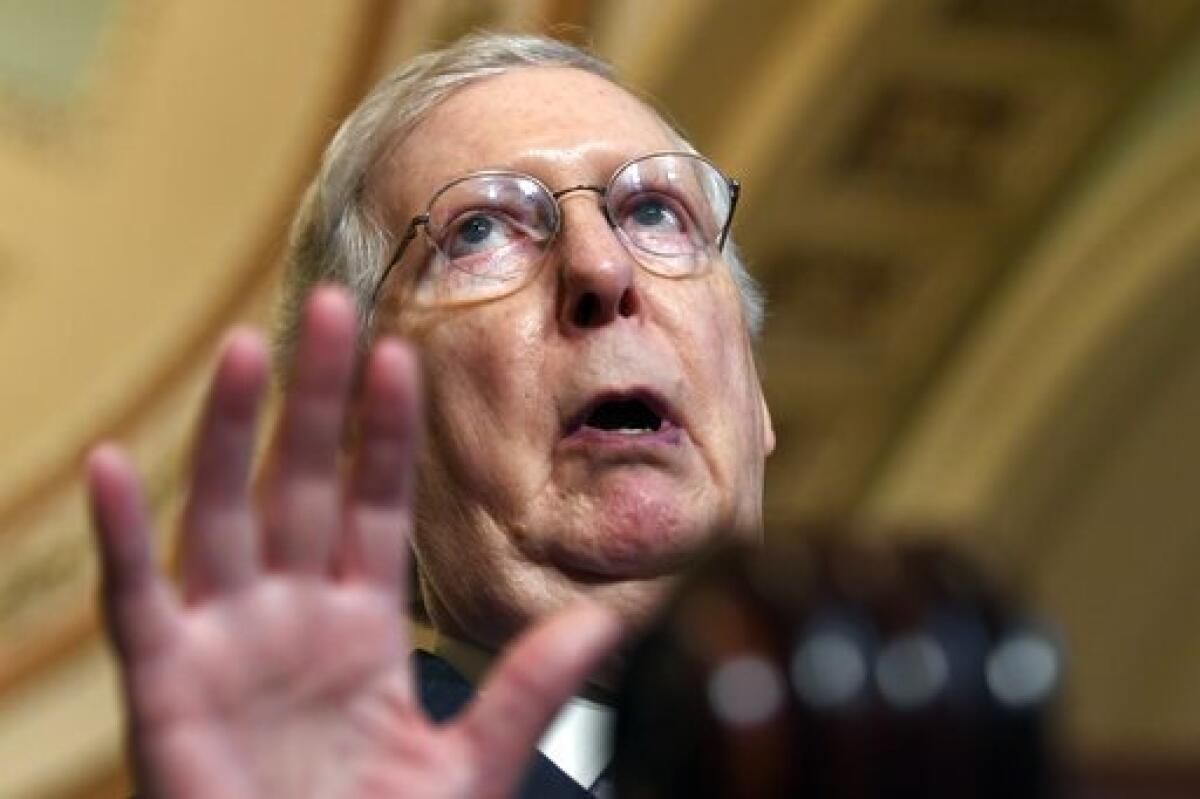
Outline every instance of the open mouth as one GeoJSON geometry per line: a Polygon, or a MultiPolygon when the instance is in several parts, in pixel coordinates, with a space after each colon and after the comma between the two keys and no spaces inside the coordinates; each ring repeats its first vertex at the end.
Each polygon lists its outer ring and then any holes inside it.
{"type": "Polygon", "coordinates": [[[603,401],[595,405],[583,420],[582,426],[604,431],[628,434],[639,434],[649,432],[657,432],[662,426],[664,419],[641,399],[632,398],[615,400],[603,401]]]}
{"type": "Polygon", "coordinates": [[[651,435],[668,431],[674,426],[668,415],[666,403],[650,393],[638,392],[627,394],[610,394],[597,397],[584,408],[568,426],[568,435],[581,433],[585,434],[616,435],[633,437],[651,435]]]}

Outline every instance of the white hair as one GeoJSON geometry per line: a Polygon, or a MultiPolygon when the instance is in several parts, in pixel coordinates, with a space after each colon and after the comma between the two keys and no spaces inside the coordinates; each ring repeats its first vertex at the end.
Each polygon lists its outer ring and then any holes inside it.
{"type": "MultiPolygon", "coordinates": [[[[570,67],[592,73],[620,86],[612,68],[597,57],[565,43],[540,36],[482,33],[462,38],[450,47],[416,57],[383,80],[343,122],[325,152],[316,176],[306,191],[292,225],[276,336],[277,364],[285,364],[294,342],[300,310],[309,291],[320,281],[344,285],[354,297],[358,315],[360,344],[366,343],[372,323],[372,294],[397,241],[394,233],[383,223],[367,188],[370,171],[421,122],[426,115],[455,91],[471,83],[517,69],[538,66],[570,67]]],[[[725,244],[726,259],[740,294],[745,323],[751,335],[757,337],[763,320],[763,299],[758,286],[742,262],[731,239],[725,244]]],[[[680,135],[681,145],[695,151],[680,135]]]]}

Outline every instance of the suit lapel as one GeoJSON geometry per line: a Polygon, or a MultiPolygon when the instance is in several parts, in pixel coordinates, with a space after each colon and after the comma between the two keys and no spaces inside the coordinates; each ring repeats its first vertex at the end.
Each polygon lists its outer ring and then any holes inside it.
{"type": "MultiPolygon", "coordinates": [[[[429,653],[417,650],[414,655],[418,689],[423,706],[433,720],[440,723],[456,715],[474,697],[474,689],[449,663],[429,653]]],[[[591,794],[563,772],[540,752],[535,752],[535,756],[527,768],[517,795],[521,799],[591,799],[591,794]]]]}

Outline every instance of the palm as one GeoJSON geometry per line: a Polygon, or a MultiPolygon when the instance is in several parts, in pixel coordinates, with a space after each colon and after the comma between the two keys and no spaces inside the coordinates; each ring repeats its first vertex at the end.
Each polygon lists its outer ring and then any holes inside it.
{"type": "MultiPolygon", "coordinates": [[[[139,714],[137,731],[146,748],[142,759],[153,760],[164,774],[185,774],[188,793],[217,796],[333,796],[337,781],[353,774],[353,764],[331,760],[330,754],[359,739],[352,751],[359,757],[370,754],[369,739],[353,720],[369,717],[373,707],[386,708],[388,686],[399,685],[405,677],[396,614],[383,597],[361,589],[348,589],[270,578],[258,586],[227,599],[213,601],[181,619],[168,644],[133,670],[139,714]]],[[[182,793],[185,785],[163,784],[163,795],[182,793]]]]}
{"type": "Polygon", "coordinates": [[[413,361],[398,343],[377,345],[366,365],[360,446],[345,471],[339,462],[339,444],[352,368],[353,322],[346,299],[326,289],[310,304],[292,379],[258,498],[251,498],[248,479],[256,419],[265,381],[265,353],[255,335],[235,334],[226,345],[198,436],[183,531],[182,603],[154,570],[148,546],[149,532],[136,479],[118,451],[101,447],[89,462],[92,499],[105,567],[107,618],[121,660],[136,764],[142,792],[167,797],[272,797],[471,796],[502,795],[511,789],[541,727],[615,637],[610,617],[591,607],[558,616],[524,637],[502,662],[486,693],[455,725],[435,726],[426,719],[414,695],[402,610],[417,409],[413,361]]]}

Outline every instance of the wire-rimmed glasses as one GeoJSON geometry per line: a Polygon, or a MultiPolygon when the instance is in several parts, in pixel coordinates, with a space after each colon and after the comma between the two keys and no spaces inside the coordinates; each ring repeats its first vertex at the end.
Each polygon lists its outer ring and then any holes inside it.
{"type": "Polygon", "coordinates": [[[553,191],[533,176],[507,171],[479,171],[454,180],[435,193],[424,212],[412,218],[373,292],[372,305],[420,229],[430,244],[429,257],[410,277],[404,302],[427,308],[477,303],[505,296],[521,289],[537,275],[563,223],[559,199],[581,190],[597,194],[609,225],[637,261],[651,273],[673,279],[703,274],[727,240],[740,187],[707,159],[694,153],[672,151],[639,156],[619,166],[606,186],[577,185],[553,191]]]}

